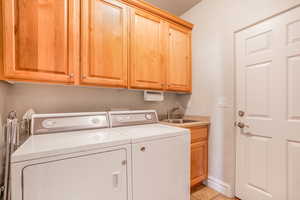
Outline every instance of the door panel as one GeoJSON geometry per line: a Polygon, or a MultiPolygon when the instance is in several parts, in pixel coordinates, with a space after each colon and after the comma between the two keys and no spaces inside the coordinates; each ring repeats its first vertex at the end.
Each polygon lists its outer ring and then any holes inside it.
{"type": "Polygon", "coordinates": [[[164,66],[162,61],[163,39],[163,23],[160,18],[142,11],[132,9],[131,20],[131,43],[130,80],[130,87],[134,88],[157,89],[163,89],[164,85],[165,66],[164,66]]]}
{"type": "Polygon", "coordinates": [[[23,171],[23,200],[64,200],[68,199],[77,200],[87,199],[92,200],[106,199],[123,200],[127,200],[127,184],[126,165],[121,164],[126,158],[126,150],[117,150],[103,153],[71,158],[33,165],[25,167],[23,171]]]}
{"type": "Polygon", "coordinates": [[[177,25],[170,24],[169,29],[169,57],[168,61],[167,80],[167,90],[184,91],[191,91],[191,39],[191,35],[190,31],[183,28],[177,25]]]}
{"type": "Polygon", "coordinates": [[[153,141],[143,143],[133,144],[132,148],[133,168],[133,200],[186,200],[190,199],[189,168],[189,164],[190,142],[187,138],[187,136],[176,137],[153,141]]]}
{"type": "Polygon", "coordinates": [[[4,12],[5,37],[4,54],[5,77],[14,79],[31,80],[53,82],[64,82],[69,83],[74,82],[74,69],[78,63],[79,39],[74,36],[79,30],[79,1],[77,0],[66,0],[58,1],[52,0],[42,1],[30,0],[26,1],[22,0],[7,0],[4,4],[5,7],[4,12]]]}
{"type": "Polygon", "coordinates": [[[269,78],[270,74],[270,69],[272,63],[270,62],[266,62],[268,63],[256,64],[247,67],[246,72],[246,101],[247,105],[246,106],[248,117],[262,117],[266,118],[270,117],[269,103],[270,93],[269,95],[270,82],[269,78]],[[258,88],[257,85],[261,85],[258,88]]]}
{"type": "Polygon", "coordinates": [[[300,127],[300,107],[298,102],[300,102],[300,78],[300,61],[299,57],[300,51],[300,36],[299,32],[300,8],[298,7],[289,11],[246,29],[236,34],[237,94],[237,111],[242,110],[246,112],[245,116],[237,116],[237,120],[247,125],[243,128],[237,128],[237,182],[236,186],[237,196],[243,199],[276,199],[298,200],[300,194],[295,188],[299,186],[300,171],[295,168],[300,164],[295,158],[300,156],[299,146],[300,142],[300,137],[299,133],[300,127]]]}
{"type": "Polygon", "coordinates": [[[270,50],[271,40],[270,42],[272,31],[267,31],[259,34],[258,34],[246,39],[246,49],[247,55],[250,55],[259,53],[263,52],[267,50],[270,50]]]}
{"type": "Polygon", "coordinates": [[[295,55],[297,56],[289,57],[287,61],[288,67],[287,65],[288,75],[288,118],[291,120],[300,120],[300,78],[298,77],[300,74],[300,55],[295,55]]]}
{"type": "Polygon", "coordinates": [[[128,7],[115,0],[89,0],[87,1],[83,1],[82,16],[82,49],[81,56],[82,54],[81,73],[81,83],[86,84],[122,87],[127,87],[127,60],[128,48],[127,44],[128,38],[128,7]]]}
{"type": "Polygon", "coordinates": [[[247,163],[249,171],[248,172],[248,179],[247,177],[249,189],[250,188],[254,190],[258,190],[264,193],[269,193],[270,189],[270,185],[268,177],[270,176],[269,171],[268,169],[272,166],[269,165],[270,151],[270,138],[263,137],[259,136],[254,136],[250,138],[246,147],[246,153],[245,157],[247,157],[247,163]]]}
{"type": "Polygon", "coordinates": [[[295,20],[297,21],[292,21],[292,22],[287,24],[287,40],[289,45],[296,44],[294,43],[299,43],[300,41],[300,20],[295,20]]]}
{"type": "Polygon", "coordinates": [[[300,199],[300,192],[299,188],[300,182],[300,175],[299,171],[300,167],[300,162],[299,158],[300,154],[300,144],[299,140],[298,142],[289,141],[287,144],[288,150],[288,155],[287,153],[288,159],[288,184],[287,182],[288,188],[288,195],[289,199],[293,200],[300,199]]]}

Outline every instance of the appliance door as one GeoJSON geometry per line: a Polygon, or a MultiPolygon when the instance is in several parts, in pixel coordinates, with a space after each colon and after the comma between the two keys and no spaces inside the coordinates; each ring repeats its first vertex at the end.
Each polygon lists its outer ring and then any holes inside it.
{"type": "Polygon", "coordinates": [[[190,185],[189,181],[190,177],[190,145],[189,134],[184,136],[181,136],[146,142],[133,144],[132,149],[132,157],[133,161],[132,165],[133,169],[133,200],[190,200],[190,185]]]}
{"type": "Polygon", "coordinates": [[[22,174],[23,180],[23,200],[97,200],[101,199],[114,200],[127,200],[126,150],[120,150],[119,150],[82,156],[36,164],[25,167],[22,174]]]}

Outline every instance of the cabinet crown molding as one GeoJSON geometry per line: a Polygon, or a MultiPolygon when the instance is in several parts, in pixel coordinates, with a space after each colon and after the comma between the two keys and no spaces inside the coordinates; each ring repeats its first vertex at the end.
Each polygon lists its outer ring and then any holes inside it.
{"type": "Polygon", "coordinates": [[[191,23],[179,17],[172,14],[167,11],[161,9],[143,0],[119,0],[119,1],[132,5],[136,7],[147,11],[157,15],[174,23],[176,23],[180,24],[185,27],[189,29],[193,29],[194,25],[191,23]]]}

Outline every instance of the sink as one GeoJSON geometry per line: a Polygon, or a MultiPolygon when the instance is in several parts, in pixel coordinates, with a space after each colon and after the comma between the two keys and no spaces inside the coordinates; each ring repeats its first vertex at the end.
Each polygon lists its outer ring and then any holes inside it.
{"type": "Polygon", "coordinates": [[[196,122],[200,122],[196,120],[179,119],[165,119],[167,120],[162,120],[165,122],[179,124],[191,123],[196,122]]]}

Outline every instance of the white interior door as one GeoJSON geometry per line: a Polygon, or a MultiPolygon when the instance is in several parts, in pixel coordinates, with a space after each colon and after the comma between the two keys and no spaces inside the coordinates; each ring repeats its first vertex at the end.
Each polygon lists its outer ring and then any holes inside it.
{"type": "Polygon", "coordinates": [[[127,183],[126,166],[124,162],[126,159],[126,150],[118,150],[109,152],[88,155],[80,157],[71,158],[33,165],[25,167],[23,171],[23,200],[102,200],[127,200],[127,183]]]}
{"type": "Polygon", "coordinates": [[[298,7],[240,32],[236,34],[237,97],[237,116],[238,122],[244,123],[244,128],[237,128],[237,173],[236,188],[237,196],[244,200],[300,200],[300,8],[298,7]],[[239,116],[238,111],[245,111],[245,116],[239,116]]]}
{"type": "Polygon", "coordinates": [[[158,140],[135,144],[132,147],[132,157],[133,161],[132,165],[133,171],[133,200],[190,200],[190,172],[189,168],[190,164],[190,141],[188,135],[184,136],[181,136],[158,140]]]}

